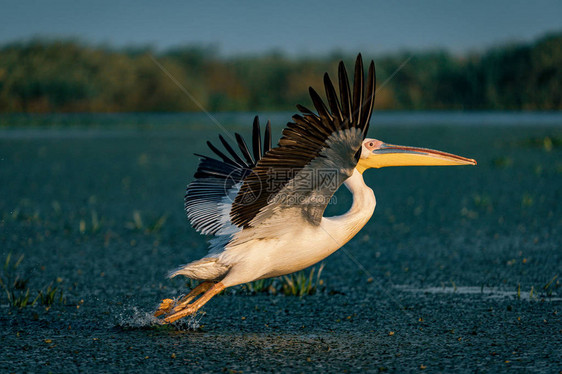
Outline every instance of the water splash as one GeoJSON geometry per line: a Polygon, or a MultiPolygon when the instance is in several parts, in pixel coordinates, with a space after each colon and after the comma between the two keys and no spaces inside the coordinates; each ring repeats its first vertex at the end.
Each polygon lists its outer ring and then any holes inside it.
{"type": "Polygon", "coordinates": [[[189,330],[198,330],[201,326],[200,322],[203,317],[204,314],[194,314],[196,315],[191,315],[178,321],[173,324],[176,328],[176,329],[184,331],[189,330]]]}
{"type": "Polygon", "coordinates": [[[130,329],[136,329],[149,328],[162,325],[162,322],[158,318],[154,317],[152,313],[143,310],[139,310],[136,306],[128,306],[130,307],[125,307],[123,311],[117,315],[117,321],[116,325],[123,328],[130,329]]]}
{"type": "Polygon", "coordinates": [[[128,306],[119,314],[117,316],[116,326],[125,329],[150,329],[165,326],[172,326],[177,330],[185,331],[192,330],[198,330],[201,326],[200,322],[203,317],[204,313],[188,316],[172,324],[167,324],[163,322],[163,320],[154,316],[152,311],[148,312],[145,310],[141,310],[136,306],[128,306]]]}

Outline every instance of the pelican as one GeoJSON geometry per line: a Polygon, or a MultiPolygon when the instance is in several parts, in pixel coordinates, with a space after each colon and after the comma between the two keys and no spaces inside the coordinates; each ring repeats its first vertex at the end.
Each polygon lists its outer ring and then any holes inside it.
{"type": "Polygon", "coordinates": [[[262,143],[258,118],[254,118],[251,151],[240,134],[234,134],[239,152],[220,135],[224,151],[207,142],[210,149],[218,158],[199,155],[200,162],[192,183],[188,185],[185,197],[185,210],[192,226],[203,235],[211,235],[209,254],[170,273],[170,278],[181,275],[202,282],[184,297],[178,300],[164,299],[154,314],[166,323],[171,323],[196,312],[213,297],[226,288],[257,280],[289,274],[306,268],[326,258],[344,245],[360,231],[373,215],[376,203],[375,194],[365,183],[362,175],[367,169],[395,166],[448,165],[477,165],[475,160],[435,150],[390,144],[366,137],[374,104],[376,83],[374,61],[370,63],[366,83],[361,53],[356,60],[352,88],[343,61],[338,66],[339,96],[328,74],[323,74],[327,106],[313,87],[309,91],[316,113],[298,104],[299,114],[294,115],[283,131],[277,147],[272,147],[270,122],[265,125],[265,135],[262,143]],[[343,183],[354,197],[351,207],[345,214],[332,217],[323,217],[326,207],[335,192],[343,183]]]}

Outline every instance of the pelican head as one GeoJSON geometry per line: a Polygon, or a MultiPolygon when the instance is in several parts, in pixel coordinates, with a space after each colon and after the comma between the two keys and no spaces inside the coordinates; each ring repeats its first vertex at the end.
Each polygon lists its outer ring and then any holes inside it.
{"type": "Polygon", "coordinates": [[[363,143],[360,158],[356,167],[361,173],[370,168],[378,168],[392,166],[420,166],[443,165],[477,165],[475,160],[440,151],[430,149],[396,145],[385,143],[379,140],[366,138],[363,143]]]}

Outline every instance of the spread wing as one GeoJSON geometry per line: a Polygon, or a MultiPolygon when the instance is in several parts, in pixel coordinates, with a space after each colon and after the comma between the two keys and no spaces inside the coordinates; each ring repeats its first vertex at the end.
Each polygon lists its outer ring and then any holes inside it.
{"type": "Polygon", "coordinates": [[[256,165],[271,148],[271,126],[269,120],[266,126],[263,147],[261,140],[259,119],[256,115],[253,123],[252,144],[252,153],[242,137],[237,132],[235,136],[241,155],[237,153],[229,143],[219,134],[219,138],[226,151],[227,155],[208,141],[207,144],[211,150],[221,160],[199,154],[200,160],[195,176],[195,180],[188,185],[184,199],[186,212],[192,226],[202,234],[215,235],[227,234],[239,230],[230,220],[230,211],[232,203],[240,188],[244,179],[248,176],[256,165]]]}
{"type": "Polygon", "coordinates": [[[310,87],[309,92],[317,114],[302,106],[297,106],[302,115],[297,114],[283,131],[278,147],[272,149],[260,159],[252,170],[245,178],[232,206],[230,213],[231,223],[246,228],[258,226],[284,209],[296,209],[304,219],[313,224],[318,225],[322,219],[323,213],[333,194],[347,178],[351,176],[359,158],[362,144],[367,132],[375,98],[375,65],[371,61],[365,90],[362,57],[358,55],[355,66],[354,82],[352,94],[344,63],[340,62],[338,70],[339,98],[328,75],[324,74],[324,83],[328,106],[326,106],[316,91],[310,87]]]}

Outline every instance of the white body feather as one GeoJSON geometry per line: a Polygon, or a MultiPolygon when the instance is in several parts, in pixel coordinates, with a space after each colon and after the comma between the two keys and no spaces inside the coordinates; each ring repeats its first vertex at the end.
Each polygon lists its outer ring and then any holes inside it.
{"type": "Polygon", "coordinates": [[[299,209],[285,209],[262,223],[258,227],[241,230],[234,234],[219,236],[212,240],[209,256],[186,265],[171,274],[172,277],[180,274],[198,280],[219,280],[228,287],[260,279],[288,274],[308,267],[324,259],[341,247],[357,234],[368,221],[374,212],[376,201],[373,191],[365,185],[362,175],[355,169],[352,176],[344,183],[353,195],[353,204],[349,211],[341,216],[322,218],[320,225],[313,225],[303,218],[299,209]],[[275,228],[276,235],[271,235],[272,230],[267,227],[275,228]],[[282,223],[283,229],[278,230],[282,223]]]}

